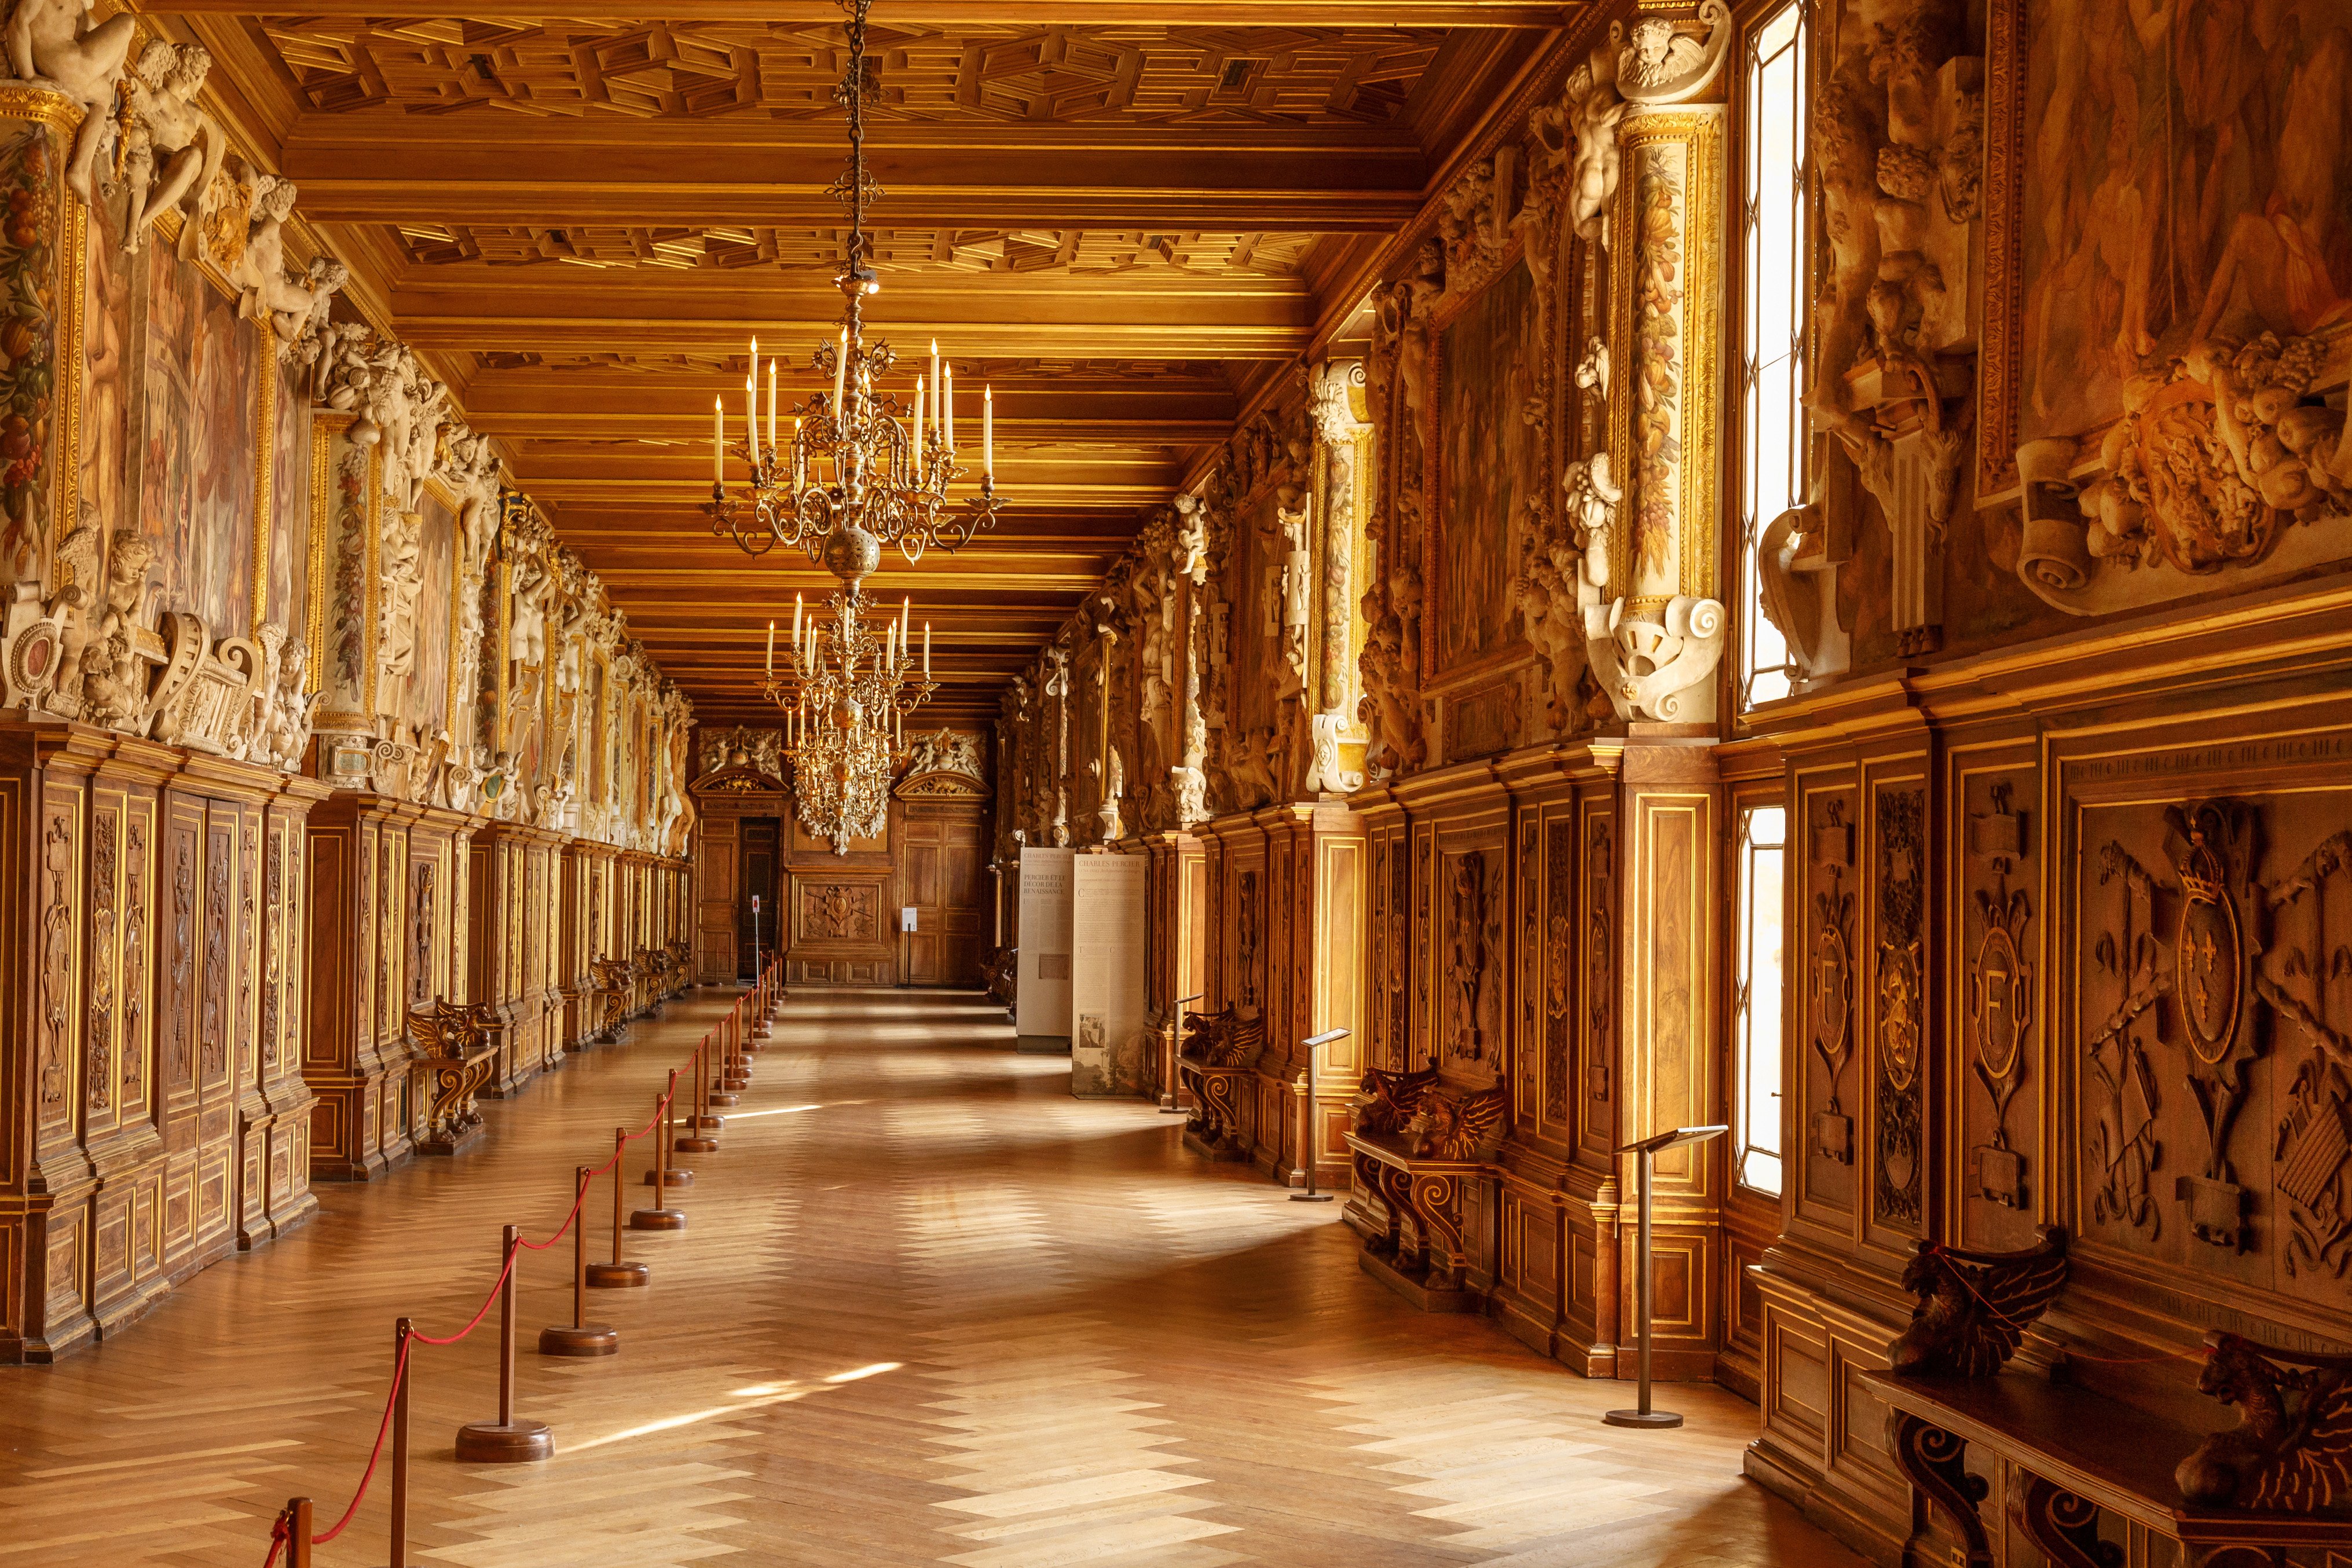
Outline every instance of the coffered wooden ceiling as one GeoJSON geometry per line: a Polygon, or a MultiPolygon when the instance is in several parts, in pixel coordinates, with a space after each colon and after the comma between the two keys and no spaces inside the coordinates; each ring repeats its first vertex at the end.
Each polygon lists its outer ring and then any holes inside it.
{"type": "MultiPolygon", "coordinates": [[[[978,721],[1131,537],[1143,510],[1164,500],[1364,285],[1363,269],[1534,57],[1562,7],[1481,0],[877,0],[869,42],[883,95],[869,119],[869,159],[885,192],[873,207],[871,328],[909,357],[938,338],[965,387],[995,386],[1001,487],[1012,500],[997,528],[952,557],[889,558],[873,587],[890,599],[909,594],[935,626],[940,719],[978,721]]],[[[845,156],[840,12],[829,0],[671,0],[658,11],[609,0],[394,16],[357,0],[160,0],[142,8],[212,50],[216,109],[299,184],[299,211],[317,237],[354,267],[351,304],[424,353],[627,613],[631,626],[711,721],[761,720],[754,687],[767,619],[830,580],[795,553],[751,560],[708,531],[709,421],[713,395],[740,399],[747,338],[798,364],[835,330],[846,226],[827,191],[845,156]]]]}

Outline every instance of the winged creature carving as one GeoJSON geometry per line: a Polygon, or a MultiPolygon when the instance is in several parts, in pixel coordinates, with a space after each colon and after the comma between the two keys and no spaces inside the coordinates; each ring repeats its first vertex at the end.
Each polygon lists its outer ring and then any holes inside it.
{"type": "Polygon", "coordinates": [[[2210,1436],[2176,1469],[2176,1482],[2192,1504],[2311,1514],[2333,1509],[2340,1499],[2352,1501],[2352,1358],[2274,1350],[2223,1331],[2206,1334],[2209,1354],[2199,1392],[2241,1408],[2242,1421],[2236,1428],[2210,1436]]]}
{"type": "Polygon", "coordinates": [[[1480,1154],[1497,1139],[1507,1110],[1507,1090],[1498,1088],[1462,1096],[1435,1092],[1426,1093],[1404,1132],[1410,1152],[1416,1157],[1444,1161],[1468,1160],[1480,1154]]]}
{"type": "Polygon", "coordinates": [[[2065,1231],[2051,1226],[2035,1247],[2015,1252],[1992,1253],[1960,1249],[1924,1239],[1902,1276],[1900,1286],[1918,1298],[1909,1326],[1888,1346],[1889,1369],[1899,1373],[1946,1372],[1968,1377],[1990,1376],[2016,1352],[2027,1329],[2042,1316],[2064,1286],[2067,1272],[2065,1231]]]}
{"type": "Polygon", "coordinates": [[[1360,1133],[1381,1134],[1400,1131],[1414,1115],[1439,1076],[1434,1068],[1397,1073],[1376,1068],[1366,1071],[1352,1108],[1355,1130],[1360,1133]]]}

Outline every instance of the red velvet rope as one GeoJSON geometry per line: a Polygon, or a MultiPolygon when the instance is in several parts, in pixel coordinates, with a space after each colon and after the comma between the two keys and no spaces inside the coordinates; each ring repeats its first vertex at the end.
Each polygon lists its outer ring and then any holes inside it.
{"type": "MultiPolygon", "coordinates": [[[[616,1167],[624,1151],[617,1147],[604,1163],[590,1172],[588,1179],[578,1184],[574,1200],[561,1226],[544,1242],[533,1243],[519,1237],[506,1252],[502,1268],[477,1311],[464,1328],[446,1337],[434,1337],[413,1330],[402,1345],[373,1447],[355,1495],[341,1518],[326,1532],[312,1536],[312,1546],[330,1544],[349,1528],[370,1489],[379,1465],[405,1372],[411,1342],[443,1347],[462,1341],[480,1325],[512,1274],[520,1248],[541,1252],[559,1243],[579,1218],[592,1181],[616,1167]]],[[[675,1101],[677,1081],[674,1076],[656,1101],[654,1113],[643,1129],[624,1135],[623,1143],[649,1135],[659,1126],[675,1101]]],[[[265,1568],[275,1568],[289,1537],[289,1516],[282,1511],[274,1521],[265,1568]]],[[[690,1064],[711,1042],[711,1034],[707,1032],[698,1048],[687,1056],[690,1064]]],[[[730,1022],[743,1004],[740,997],[730,1016],[730,1022]]]]}

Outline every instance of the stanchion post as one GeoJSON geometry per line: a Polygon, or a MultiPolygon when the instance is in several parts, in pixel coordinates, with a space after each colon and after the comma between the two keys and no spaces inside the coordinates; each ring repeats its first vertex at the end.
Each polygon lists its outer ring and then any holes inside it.
{"type": "Polygon", "coordinates": [[[287,1557],[288,1568],[312,1568],[312,1552],[313,1502],[309,1497],[298,1497],[289,1500],[283,1516],[287,1531],[288,1552],[287,1557]]]}
{"type": "Polygon", "coordinates": [[[409,1466],[411,1389],[415,1375],[408,1358],[414,1331],[412,1319],[402,1317],[396,1322],[394,1363],[396,1383],[394,1399],[389,1538],[389,1568],[407,1568],[405,1554],[409,1466]]]}
{"type": "Polygon", "coordinates": [[[1636,1409],[1607,1411],[1603,1423],[1616,1426],[1652,1429],[1678,1427],[1684,1423],[1681,1415],[1652,1408],[1652,1316],[1654,1271],[1651,1242],[1654,1161],[1658,1153],[1673,1148],[1707,1142],[1729,1131],[1725,1124],[1673,1129],[1616,1150],[1618,1155],[1633,1154],[1638,1160],[1638,1191],[1636,1304],[1638,1347],[1638,1390],[1636,1409]]]}
{"type": "Polygon", "coordinates": [[[629,1218],[629,1228],[643,1231],[676,1231],[685,1229],[688,1218],[684,1211],[667,1206],[667,1148],[669,1134],[667,1121],[678,1075],[676,1068],[669,1073],[669,1091],[656,1110],[654,1163],[646,1181],[655,1188],[651,1206],[635,1210],[629,1218]]]}
{"type": "Polygon", "coordinates": [[[514,1414],[516,1327],[516,1274],[520,1264],[519,1229],[510,1224],[503,1227],[501,1262],[505,1274],[500,1287],[499,1413],[493,1423],[468,1423],[459,1428],[456,1442],[456,1457],[460,1463],[501,1463],[530,1462],[550,1458],[553,1452],[551,1432],[544,1423],[517,1420],[514,1414]]]}
{"type": "Polygon", "coordinates": [[[566,1357],[592,1357],[615,1353],[619,1348],[617,1331],[608,1325],[589,1325],[584,1315],[588,1276],[585,1205],[593,1173],[592,1166],[576,1167],[576,1213],[574,1217],[573,1282],[573,1310],[572,1324],[546,1327],[539,1337],[539,1354],[566,1357]]]}
{"type": "Polygon", "coordinates": [[[649,1266],[643,1262],[625,1262],[623,1258],[623,1234],[625,1227],[625,1157],[628,1135],[625,1128],[616,1127],[613,1175],[612,1254],[610,1262],[587,1266],[586,1285],[595,1289],[646,1286],[649,1282],[649,1266]]]}
{"type": "Polygon", "coordinates": [[[673,1145],[674,1152],[712,1152],[720,1147],[714,1132],[720,1124],[719,1119],[709,1113],[707,1102],[710,1093],[709,1068],[711,1037],[707,1034],[696,1049],[692,1061],[694,1092],[685,1114],[679,1120],[680,1131],[673,1145]]]}
{"type": "Polygon", "coordinates": [[[1306,1090],[1302,1121],[1300,1152],[1307,1169],[1306,1191],[1290,1194],[1292,1201],[1332,1202],[1332,1194],[1318,1193],[1319,1139],[1317,1133],[1316,1052],[1324,1046],[1349,1037],[1351,1030],[1339,1026],[1304,1039],[1301,1044],[1307,1054],[1306,1090]]]}
{"type": "Polygon", "coordinates": [[[725,1037],[720,1066],[725,1087],[730,1091],[739,1091],[750,1086],[751,1079],[750,1050],[760,1048],[745,1037],[740,1013],[731,1018],[725,1037]]]}
{"type": "MultiPolygon", "coordinates": [[[[730,1109],[738,1103],[738,1097],[727,1084],[714,1077],[707,1061],[698,1073],[698,1079],[706,1086],[706,1106],[730,1109]]],[[[721,1020],[720,1024],[704,1037],[705,1049],[724,1035],[725,1021],[721,1020]]]]}
{"type": "Polygon", "coordinates": [[[693,1073],[695,1058],[690,1057],[686,1069],[671,1069],[669,1086],[656,1130],[657,1160],[656,1168],[647,1172],[644,1182],[665,1190],[691,1186],[696,1179],[693,1170],[678,1165],[674,1155],[682,1147],[680,1129],[690,1113],[679,1107],[676,1091],[681,1075],[693,1073]]]}
{"type": "Polygon", "coordinates": [[[1204,993],[1195,993],[1173,1002],[1173,1016],[1167,1037],[1164,1066],[1163,1087],[1159,1108],[1162,1114],[1188,1114],[1187,1109],[1181,1104],[1181,1084],[1178,1068],[1185,1007],[1190,1004],[1201,1000],[1204,993]]]}

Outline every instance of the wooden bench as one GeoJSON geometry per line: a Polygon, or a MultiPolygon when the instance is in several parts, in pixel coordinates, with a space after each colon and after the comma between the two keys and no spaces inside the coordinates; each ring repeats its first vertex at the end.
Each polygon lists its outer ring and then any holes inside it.
{"type": "Polygon", "coordinates": [[[1999,1545],[2003,1518],[2055,1568],[2121,1568],[2122,1564],[2176,1560],[2184,1568],[2269,1568],[2336,1563],[2352,1548],[2352,1516],[2337,1510],[2352,1505],[2352,1357],[2313,1356],[2271,1349],[2222,1331],[2212,1331],[2200,1391],[2242,1409],[2240,1427],[2207,1436],[2099,1394],[2029,1371],[2002,1371],[2031,1326],[2063,1290],[2065,1236],[2053,1229],[2035,1249],[1986,1254],[1922,1243],[1902,1282],[1921,1300],[1910,1328],[1889,1346],[1889,1371],[1863,1373],[1864,1384],[1888,1407],[1886,1446],[1913,1492],[1915,1526],[1905,1561],[1986,1568],[2012,1560],[1999,1545]],[[1939,1551],[1937,1521],[1956,1539],[1939,1551]],[[1970,1447],[1979,1449],[1978,1472],[1967,1468],[1970,1447]],[[2178,1555],[2157,1552],[2157,1542],[2172,1542],[2178,1555]]]}
{"type": "Polygon", "coordinates": [[[1017,984],[1017,947],[1000,947],[983,963],[982,973],[987,994],[1005,1007],[1009,1021],[1015,1019],[1017,984]]]}
{"type": "Polygon", "coordinates": [[[1254,1074],[1266,1040],[1264,1018],[1242,1019],[1233,1005],[1215,1013],[1196,1013],[1186,1018],[1184,1044],[1176,1059],[1181,1088],[1192,1099],[1184,1132],[1185,1142],[1210,1160],[1245,1161],[1251,1153],[1243,1132],[1236,1096],[1254,1074]]]}
{"type": "Polygon", "coordinates": [[[1505,1131],[1508,1095],[1501,1087],[1465,1094],[1441,1087],[1434,1069],[1400,1074],[1375,1069],[1365,1074],[1346,1135],[1355,1181],[1349,1205],[1369,1234],[1359,1265],[1427,1311],[1476,1311],[1484,1298],[1462,1285],[1468,1257],[1462,1232],[1465,1186],[1483,1176],[1505,1131]]]}
{"type": "Polygon", "coordinates": [[[633,966],[622,961],[597,958],[590,963],[591,1026],[589,1032],[606,1042],[618,1042],[624,1036],[627,1022],[633,1015],[635,981],[633,966]]]}
{"type": "Polygon", "coordinates": [[[500,1038],[483,1025],[483,1005],[454,1005],[439,999],[412,1007],[406,1016],[416,1111],[412,1136],[418,1153],[452,1156],[483,1137],[483,1121],[476,1099],[496,1078],[502,1047],[500,1038]]]}

